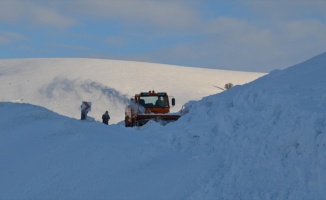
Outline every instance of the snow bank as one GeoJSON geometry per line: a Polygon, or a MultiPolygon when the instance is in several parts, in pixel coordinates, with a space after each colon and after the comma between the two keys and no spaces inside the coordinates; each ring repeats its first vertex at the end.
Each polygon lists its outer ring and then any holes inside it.
{"type": "Polygon", "coordinates": [[[190,155],[152,144],[155,139],[153,134],[147,134],[137,130],[116,125],[107,126],[98,122],[81,121],[59,115],[44,108],[27,104],[1,102],[0,107],[0,125],[1,129],[0,136],[0,158],[1,162],[0,169],[0,199],[140,199],[180,199],[190,195],[192,190],[196,190],[198,182],[202,180],[200,175],[212,170],[214,161],[206,159],[195,160],[188,156],[190,155]]]}
{"type": "Polygon", "coordinates": [[[326,140],[326,53],[282,71],[275,71],[251,83],[233,88],[229,91],[207,97],[197,102],[191,102],[186,105],[189,112],[177,122],[169,126],[170,133],[161,139],[163,145],[169,145],[180,150],[196,152],[200,155],[209,154],[213,159],[218,160],[213,176],[199,188],[191,199],[324,199],[326,191],[326,140]]]}

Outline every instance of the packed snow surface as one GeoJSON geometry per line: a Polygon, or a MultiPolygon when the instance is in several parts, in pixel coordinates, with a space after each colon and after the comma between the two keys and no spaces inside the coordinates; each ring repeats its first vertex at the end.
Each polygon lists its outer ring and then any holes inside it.
{"type": "MultiPolygon", "coordinates": [[[[326,52],[307,61],[284,70],[277,70],[250,83],[236,87],[224,92],[186,103],[182,117],[177,121],[164,126],[151,122],[140,128],[126,128],[122,125],[116,124],[107,126],[94,120],[81,121],[71,116],[64,116],[40,106],[24,103],[4,102],[0,103],[0,125],[1,129],[0,140],[0,199],[294,199],[324,199],[326,194],[326,55],[326,52]]],[[[5,74],[15,74],[17,69],[0,70],[1,83],[5,74]]]]}

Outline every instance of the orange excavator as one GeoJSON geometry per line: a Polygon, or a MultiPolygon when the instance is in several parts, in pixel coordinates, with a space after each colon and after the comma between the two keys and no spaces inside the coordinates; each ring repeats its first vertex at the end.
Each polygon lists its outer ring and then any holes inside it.
{"type": "MultiPolygon", "coordinates": [[[[125,127],[141,126],[145,124],[150,120],[160,121],[163,124],[174,121],[178,120],[180,118],[180,114],[174,114],[170,113],[170,101],[169,97],[166,92],[157,92],[157,94],[154,90],[147,92],[141,92],[140,94],[136,94],[134,98],[131,99],[131,105],[127,106],[125,112],[125,127]]],[[[171,105],[174,106],[175,104],[175,98],[171,98],[171,105]]]]}

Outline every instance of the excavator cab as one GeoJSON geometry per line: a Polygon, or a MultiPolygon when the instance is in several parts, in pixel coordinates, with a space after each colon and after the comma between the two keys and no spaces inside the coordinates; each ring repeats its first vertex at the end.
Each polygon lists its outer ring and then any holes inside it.
{"type": "MultiPolygon", "coordinates": [[[[177,120],[181,116],[176,114],[170,114],[170,104],[169,97],[166,92],[160,92],[156,93],[155,91],[151,91],[147,92],[141,92],[140,94],[136,94],[134,99],[134,103],[140,107],[138,108],[133,108],[129,105],[126,109],[125,120],[125,126],[140,126],[146,124],[150,120],[159,120],[168,122],[177,120]]],[[[176,105],[175,104],[175,98],[172,98],[172,106],[176,105]]]]}

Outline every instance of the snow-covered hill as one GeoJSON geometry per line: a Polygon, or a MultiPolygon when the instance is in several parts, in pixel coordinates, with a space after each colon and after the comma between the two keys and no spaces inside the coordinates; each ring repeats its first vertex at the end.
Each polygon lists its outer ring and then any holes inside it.
{"type": "MultiPolygon", "coordinates": [[[[326,178],[326,52],[305,62],[281,71],[275,71],[250,83],[235,87],[223,93],[208,96],[201,100],[188,102],[185,107],[186,114],[177,121],[164,126],[151,122],[140,128],[126,128],[120,125],[106,126],[100,123],[83,121],[60,115],[44,108],[28,104],[4,102],[0,103],[0,125],[1,129],[0,140],[0,199],[276,199],[324,199],[326,178]]],[[[76,90],[60,86],[60,90],[52,90],[49,83],[54,82],[52,77],[45,83],[46,93],[54,95],[44,99],[54,101],[65,95],[62,90],[71,92],[76,90]]],[[[66,81],[81,85],[83,79],[75,76],[60,78],[60,83],[66,81]]],[[[9,74],[16,71],[8,69],[1,71],[0,81],[10,81],[9,74]]],[[[8,98],[17,99],[16,93],[8,91],[8,98]]],[[[40,83],[47,79],[43,77],[40,83]]],[[[36,98],[31,93],[30,98],[36,98]]]]}
{"type": "Polygon", "coordinates": [[[172,130],[169,134],[169,138],[164,142],[180,149],[203,152],[212,156],[218,163],[210,179],[202,185],[192,199],[244,199],[324,199],[326,194],[325,184],[326,184],[326,68],[326,52],[307,61],[282,71],[277,70],[253,82],[243,86],[234,88],[227,92],[205,98],[199,102],[188,103],[187,107],[189,111],[187,115],[182,117],[178,123],[173,124],[168,128],[172,130]],[[181,135],[179,130],[183,130],[181,135]]]}
{"type": "Polygon", "coordinates": [[[241,72],[196,68],[166,65],[151,63],[136,62],[93,59],[59,59],[34,59],[0,60],[0,91],[4,91],[0,95],[0,101],[15,101],[29,103],[42,106],[64,115],[79,119],[80,117],[80,106],[84,100],[92,102],[92,110],[88,115],[97,120],[101,120],[101,116],[107,109],[111,115],[111,123],[117,123],[124,119],[124,112],[125,104],[131,97],[137,93],[151,90],[164,91],[175,97],[177,101],[177,105],[173,108],[173,112],[179,111],[185,103],[191,100],[198,100],[205,96],[223,91],[219,87],[223,88],[226,83],[230,82],[235,85],[249,82],[265,74],[262,73],[241,72]]]}

